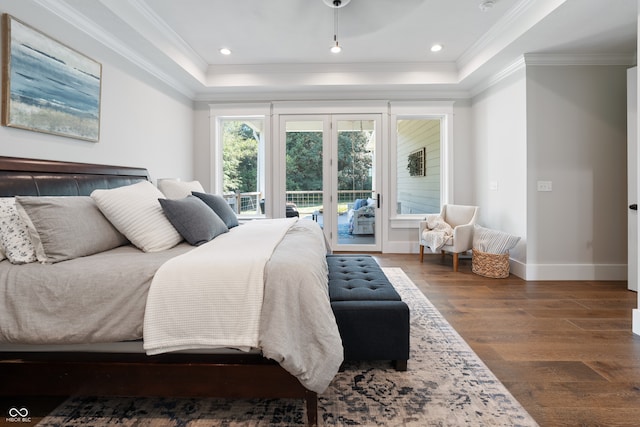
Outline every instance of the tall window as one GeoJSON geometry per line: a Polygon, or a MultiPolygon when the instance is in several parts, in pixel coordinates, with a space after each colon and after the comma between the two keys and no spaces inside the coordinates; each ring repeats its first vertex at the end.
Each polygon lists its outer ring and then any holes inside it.
{"type": "Polygon", "coordinates": [[[441,122],[439,118],[421,118],[417,119],[397,119],[397,163],[396,167],[397,179],[397,195],[396,214],[427,214],[440,212],[441,196],[441,122]]]}
{"type": "Polygon", "coordinates": [[[390,175],[391,202],[390,209],[392,228],[414,227],[416,219],[423,218],[426,214],[439,213],[443,204],[453,203],[453,167],[452,163],[453,141],[453,102],[447,101],[404,102],[400,101],[390,103],[391,151],[392,171],[390,175]]]}
{"type": "Polygon", "coordinates": [[[221,192],[229,204],[240,217],[248,217],[265,216],[265,200],[267,191],[265,179],[266,175],[265,167],[266,121],[264,116],[234,117],[218,117],[216,123],[218,137],[215,145],[216,159],[215,163],[216,169],[215,174],[216,180],[215,187],[217,192],[221,192]]]}

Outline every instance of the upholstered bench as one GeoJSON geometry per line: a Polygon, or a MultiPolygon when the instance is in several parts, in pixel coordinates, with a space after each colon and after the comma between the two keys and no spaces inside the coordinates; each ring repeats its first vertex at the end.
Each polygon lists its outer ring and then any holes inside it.
{"type": "Polygon", "coordinates": [[[343,342],[345,361],[354,360],[392,360],[397,370],[406,370],[409,356],[409,309],[374,259],[368,255],[328,255],[327,260],[329,271],[329,293],[332,307],[343,342]]]}

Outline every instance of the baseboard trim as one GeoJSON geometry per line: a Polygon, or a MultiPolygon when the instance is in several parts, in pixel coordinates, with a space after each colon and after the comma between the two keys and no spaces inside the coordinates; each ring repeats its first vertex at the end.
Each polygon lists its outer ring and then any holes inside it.
{"type": "MultiPolygon", "coordinates": [[[[528,264],[518,260],[510,259],[510,273],[525,280],[531,281],[536,280],[540,281],[561,280],[567,281],[574,280],[600,280],[623,281],[627,281],[627,264],[528,264]]],[[[393,253],[418,254],[418,246],[417,242],[403,241],[386,242],[383,251],[385,253],[393,253]]]]}
{"type": "Polygon", "coordinates": [[[640,309],[633,309],[632,314],[632,332],[637,335],[640,335],[640,309]]]}
{"type": "Polygon", "coordinates": [[[528,280],[603,280],[622,281],[627,280],[627,264],[526,264],[526,271],[523,279],[528,280]]]}

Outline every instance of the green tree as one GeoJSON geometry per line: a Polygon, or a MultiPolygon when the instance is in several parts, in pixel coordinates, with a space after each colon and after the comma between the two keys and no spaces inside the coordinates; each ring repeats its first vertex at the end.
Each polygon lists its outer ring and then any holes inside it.
{"type": "Polygon", "coordinates": [[[223,160],[224,182],[223,190],[226,192],[252,192],[257,191],[257,167],[258,145],[260,137],[259,133],[242,121],[226,121],[223,125],[223,160]]]}
{"type": "Polygon", "coordinates": [[[372,178],[370,173],[372,166],[372,154],[370,146],[370,141],[372,136],[372,132],[358,131],[345,131],[339,133],[338,142],[338,190],[372,190],[372,178]]]}
{"type": "Polygon", "coordinates": [[[287,132],[286,175],[288,191],[311,191],[322,190],[322,134],[319,132],[287,132]]]}

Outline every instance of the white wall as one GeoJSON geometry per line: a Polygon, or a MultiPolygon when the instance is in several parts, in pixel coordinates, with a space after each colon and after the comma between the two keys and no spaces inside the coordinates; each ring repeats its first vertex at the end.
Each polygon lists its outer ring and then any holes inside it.
{"type": "Polygon", "coordinates": [[[528,206],[527,279],[593,279],[626,280],[627,246],[626,161],[626,66],[534,66],[527,66],[527,88],[528,206]],[[538,192],[536,186],[538,180],[551,181],[553,192],[538,192]]]}
{"type": "Polygon", "coordinates": [[[513,273],[529,280],[626,280],[626,66],[552,66],[528,65],[474,98],[472,103],[473,131],[475,150],[475,203],[481,206],[479,224],[520,236],[522,240],[511,253],[513,273]],[[537,181],[552,181],[552,192],[537,192],[537,181]]]}
{"type": "Polygon", "coordinates": [[[100,139],[98,143],[94,143],[19,129],[0,127],[0,155],[22,157],[144,167],[148,168],[153,178],[176,177],[191,179],[193,175],[194,151],[194,120],[193,103],[126,62],[119,56],[77,30],[65,25],[32,2],[0,0],[0,13],[7,13],[102,64],[102,86],[100,139]]]}
{"type": "Polygon", "coordinates": [[[194,128],[195,126],[194,143],[194,155],[195,159],[194,168],[194,173],[195,179],[199,180],[207,191],[212,191],[211,184],[213,178],[211,145],[210,112],[210,108],[208,103],[202,102],[196,102],[195,107],[194,128]]]}
{"type": "Polygon", "coordinates": [[[475,150],[474,162],[475,176],[472,182],[475,189],[475,204],[480,207],[478,224],[489,228],[506,232],[521,237],[520,244],[510,252],[512,260],[512,272],[520,276],[524,275],[524,264],[526,263],[527,227],[526,198],[527,193],[526,81],[525,68],[522,69],[472,99],[472,120],[473,143],[475,150]]]}

